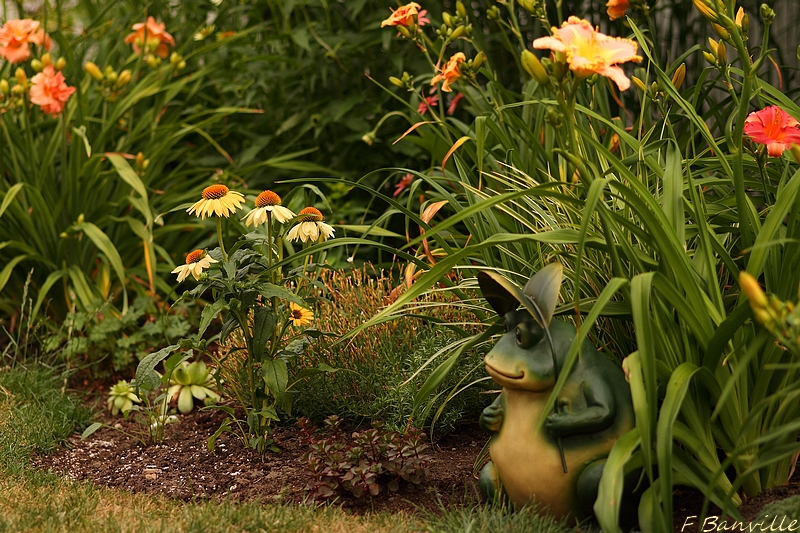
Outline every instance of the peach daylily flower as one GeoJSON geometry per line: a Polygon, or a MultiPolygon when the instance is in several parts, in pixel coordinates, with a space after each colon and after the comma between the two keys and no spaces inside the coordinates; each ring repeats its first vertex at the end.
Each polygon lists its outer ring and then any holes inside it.
{"type": "Polygon", "coordinates": [[[164,23],[157,23],[153,17],[149,16],[146,23],[140,23],[134,24],[132,28],[134,31],[127,36],[124,41],[127,44],[132,44],[135,53],[140,55],[142,47],[145,47],[163,59],[167,58],[169,51],[168,46],[175,46],[175,39],[170,34],[166,32],[164,23]]]}
{"type": "Polygon", "coordinates": [[[440,71],[440,73],[433,77],[431,81],[431,85],[434,85],[440,81],[444,80],[442,87],[443,92],[452,92],[450,85],[456,81],[461,77],[460,64],[467,59],[464,53],[458,52],[452,56],[444,67],[440,71]]]}
{"type": "Polygon", "coordinates": [[[637,55],[638,46],[633,40],[611,37],[596,31],[588,21],[572,16],[559,28],[552,27],[553,36],[536,39],[533,43],[535,49],[547,49],[557,52],[562,52],[566,54],[566,60],[575,74],[581,77],[587,77],[596,73],[609,78],[616,83],[620,90],[625,90],[629,88],[631,82],[617,64],[632,61],[642,61],[641,57],[637,55]]]}
{"type": "Polygon", "coordinates": [[[795,144],[800,144],[800,122],[778,106],[770,106],[752,113],[746,118],[743,131],[756,143],[766,145],[769,156],[774,157],[780,157],[786,149],[795,144]]]}
{"type": "Polygon", "coordinates": [[[38,29],[41,24],[37,21],[26,19],[21,20],[11,20],[6,22],[0,30],[0,57],[13,64],[24,62],[29,59],[31,55],[30,44],[34,44],[42,46],[48,51],[52,48],[52,41],[48,35],[46,35],[43,29],[38,29]]]}
{"type": "Polygon", "coordinates": [[[48,65],[43,71],[37,74],[31,79],[30,98],[31,102],[40,106],[43,112],[55,117],[61,114],[66,103],[70,96],[76,91],[75,87],[66,86],[64,75],[59,71],[56,71],[52,65],[48,65]]]}
{"type": "Polygon", "coordinates": [[[396,10],[393,10],[392,15],[381,23],[381,27],[390,26],[403,26],[407,27],[414,23],[414,17],[419,15],[420,5],[415,2],[410,3],[400,7],[396,10]]]}
{"type": "Polygon", "coordinates": [[[608,0],[606,5],[607,9],[607,13],[611,21],[623,17],[625,13],[631,6],[628,0],[608,0]]]}

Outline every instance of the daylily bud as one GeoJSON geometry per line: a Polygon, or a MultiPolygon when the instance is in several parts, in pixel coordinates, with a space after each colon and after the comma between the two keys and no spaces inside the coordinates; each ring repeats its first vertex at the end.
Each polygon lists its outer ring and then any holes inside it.
{"type": "Polygon", "coordinates": [[[716,64],[716,57],[712,54],[707,52],[703,52],[703,55],[706,61],[712,65],[716,64]]]}
{"type": "Polygon", "coordinates": [[[713,23],[712,22],[712,27],[715,31],[722,39],[727,41],[730,37],[730,33],[723,27],[717,24],[713,23]]]}
{"type": "Polygon", "coordinates": [[[456,11],[462,18],[466,18],[467,16],[467,12],[464,4],[460,0],[456,2],[456,11]]]}
{"type": "Polygon", "coordinates": [[[735,25],[746,32],[746,30],[743,26],[745,17],[745,13],[743,7],[740,6],[736,14],[735,19],[735,25]]]}
{"type": "Polygon", "coordinates": [[[8,81],[4,79],[3,79],[1,80],[0,81],[0,92],[4,95],[8,95],[10,90],[10,87],[8,81]]]}
{"type": "Polygon", "coordinates": [[[647,87],[643,81],[637,77],[632,75],[631,79],[632,83],[640,90],[644,93],[648,91],[647,87]]]}
{"type": "Polygon", "coordinates": [[[447,27],[451,28],[455,27],[451,16],[447,12],[443,12],[442,15],[442,20],[447,27]]]}
{"type": "Polygon", "coordinates": [[[482,50],[474,59],[472,65],[473,71],[477,71],[486,59],[486,55],[482,50]]]}
{"type": "MultiPolygon", "coordinates": [[[[151,54],[146,59],[147,63],[151,68],[155,69],[159,67],[161,63],[161,59],[160,58],[156,56],[151,54]]],[[[401,28],[403,27],[398,27],[401,28]]]]}
{"type": "Polygon", "coordinates": [[[176,69],[180,71],[181,70],[185,69],[187,65],[185,60],[182,60],[177,64],[176,69]]]}
{"type": "Polygon", "coordinates": [[[367,144],[371,147],[373,145],[376,139],[376,137],[375,133],[371,132],[368,133],[364,135],[363,135],[361,139],[367,144]]]}
{"type": "Polygon", "coordinates": [[[410,39],[412,38],[412,35],[408,28],[404,26],[398,25],[396,27],[399,32],[402,35],[407,38],[410,39]]]}
{"type": "Polygon", "coordinates": [[[117,81],[119,76],[117,72],[113,71],[106,76],[106,77],[109,82],[113,84],[117,81]]]}
{"type": "Polygon", "coordinates": [[[84,222],[85,218],[83,213],[79,214],[77,221],[78,224],[82,224],[84,222]]]}
{"type": "Polygon", "coordinates": [[[534,13],[536,8],[536,3],[532,0],[518,0],[518,4],[524,9],[530,13],[534,13]]]}
{"type": "Polygon", "coordinates": [[[137,169],[141,170],[143,165],[144,159],[144,155],[142,152],[138,152],[135,158],[135,165],[137,169]]]}
{"type": "Polygon", "coordinates": [[[717,49],[717,54],[716,54],[718,61],[720,65],[725,65],[727,62],[727,47],[725,43],[721,41],[717,49]]]}
{"type": "Polygon", "coordinates": [[[15,72],[15,77],[17,81],[17,83],[21,86],[26,86],[27,84],[27,76],[23,68],[17,68],[15,72]]]}
{"type": "Polygon", "coordinates": [[[545,69],[535,54],[528,50],[523,50],[521,57],[521,63],[526,72],[530,75],[541,85],[545,86],[550,83],[550,79],[545,69]]]}
{"type": "Polygon", "coordinates": [[[775,17],[775,13],[773,9],[771,9],[766,3],[760,5],[760,14],[765,25],[769,25],[773,22],[775,17]]]}
{"type": "Polygon", "coordinates": [[[102,81],[104,76],[100,70],[97,65],[92,62],[87,62],[84,66],[84,70],[93,78],[97,81],[102,81]]]}
{"type": "Polygon", "coordinates": [[[43,62],[37,59],[33,59],[31,62],[31,66],[33,70],[37,72],[41,72],[44,67],[43,62]]]}
{"type": "Polygon", "coordinates": [[[41,56],[41,62],[44,67],[46,67],[52,64],[52,59],[50,53],[46,53],[41,56]]]}
{"type": "MultiPolygon", "coordinates": [[[[800,145],[798,144],[794,144],[790,146],[790,150],[795,160],[800,164],[800,145]]],[[[0,82],[1,85],[3,83],[1,82],[0,82]]],[[[5,81],[4,79],[3,82],[5,81]]]]}
{"type": "MultiPolygon", "coordinates": [[[[486,10],[486,16],[488,20],[498,20],[500,17],[500,12],[498,6],[492,6],[486,10]]],[[[528,0],[520,0],[520,4],[524,6],[523,2],[528,0]]]]}
{"type": "Polygon", "coordinates": [[[463,26],[463,25],[456,28],[449,37],[450,40],[455,40],[465,33],[465,26],[463,26]]]}
{"type": "Polygon", "coordinates": [[[659,92],[659,85],[657,81],[652,82],[652,83],[650,88],[652,93],[655,94],[658,92],[659,92]]]}
{"type": "Polygon", "coordinates": [[[59,71],[63,70],[66,67],[67,63],[66,59],[64,57],[60,57],[55,63],[55,69],[59,71]]]}
{"type": "Polygon", "coordinates": [[[702,0],[692,0],[694,5],[702,15],[710,21],[713,22],[717,21],[717,16],[714,10],[702,0]]]}
{"type": "Polygon", "coordinates": [[[108,65],[104,70],[104,74],[107,76],[114,72],[114,68],[110,65],[108,65]]]}
{"type": "Polygon", "coordinates": [[[173,66],[177,65],[182,59],[181,55],[176,52],[173,52],[170,56],[170,64],[173,66]]]}
{"type": "Polygon", "coordinates": [[[739,279],[739,285],[742,291],[747,295],[754,310],[758,308],[765,308],[768,302],[766,295],[754,277],[747,272],[741,272],[739,279]]]}
{"type": "Polygon", "coordinates": [[[685,63],[682,63],[676,70],[671,80],[673,85],[675,86],[676,90],[680,90],[680,88],[685,78],[686,70],[685,63]]]}
{"type": "Polygon", "coordinates": [[[400,78],[395,77],[391,76],[393,77],[389,77],[389,82],[398,87],[403,88],[405,85],[402,80],[398,79],[400,78]]]}
{"type": "Polygon", "coordinates": [[[132,74],[130,70],[126,69],[120,73],[115,85],[117,89],[121,88],[127,85],[130,81],[132,77],[132,74]]]}
{"type": "Polygon", "coordinates": [[[145,159],[142,164],[142,170],[146,170],[148,167],[150,163],[150,161],[149,159],[145,159]]]}
{"type": "Polygon", "coordinates": [[[548,108],[545,115],[545,121],[550,125],[556,129],[560,129],[563,125],[563,116],[558,111],[553,108],[548,108]]]}
{"type": "Polygon", "coordinates": [[[713,55],[716,56],[719,43],[716,41],[710,38],[708,38],[709,47],[713,55]]]}

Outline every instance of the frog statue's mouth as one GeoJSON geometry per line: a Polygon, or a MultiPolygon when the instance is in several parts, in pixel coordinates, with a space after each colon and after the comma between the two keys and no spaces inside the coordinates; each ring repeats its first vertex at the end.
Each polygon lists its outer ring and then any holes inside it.
{"type": "Polygon", "coordinates": [[[512,388],[521,388],[521,386],[524,381],[525,375],[524,371],[521,371],[517,374],[510,374],[502,371],[493,366],[489,363],[485,361],[485,366],[487,371],[494,381],[500,385],[512,388]]]}

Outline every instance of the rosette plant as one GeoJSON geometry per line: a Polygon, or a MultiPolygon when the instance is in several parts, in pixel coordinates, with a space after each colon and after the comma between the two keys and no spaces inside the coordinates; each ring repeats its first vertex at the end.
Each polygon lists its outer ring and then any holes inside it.
{"type": "Polygon", "coordinates": [[[216,402],[220,400],[220,394],[215,391],[216,387],[215,380],[211,372],[203,361],[196,361],[192,362],[184,361],[172,370],[169,380],[170,386],[167,393],[171,401],[177,401],[177,407],[180,412],[185,414],[191,412],[194,407],[194,400],[216,402]]]}

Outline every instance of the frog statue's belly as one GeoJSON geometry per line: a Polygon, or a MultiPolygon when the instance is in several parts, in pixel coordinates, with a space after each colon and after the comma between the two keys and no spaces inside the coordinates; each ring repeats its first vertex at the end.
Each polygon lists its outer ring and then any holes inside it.
{"type": "Polygon", "coordinates": [[[574,517],[577,506],[576,482],[586,465],[607,455],[616,440],[616,435],[608,439],[603,439],[590,446],[564,447],[568,473],[564,473],[556,440],[546,434],[545,426],[537,433],[536,428],[549,395],[550,391],[541,393],[503,388],[505,403],[502,427],[489,444],[490,456],[507,495],[516,508],[535,502],[540,510],[561,518],[570,514],[574,517]]]}

